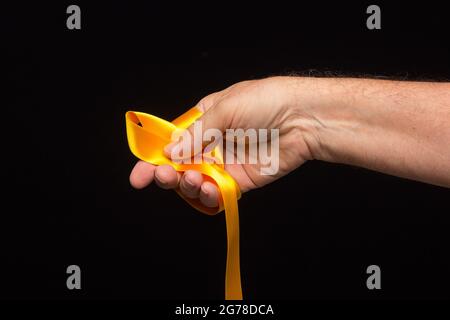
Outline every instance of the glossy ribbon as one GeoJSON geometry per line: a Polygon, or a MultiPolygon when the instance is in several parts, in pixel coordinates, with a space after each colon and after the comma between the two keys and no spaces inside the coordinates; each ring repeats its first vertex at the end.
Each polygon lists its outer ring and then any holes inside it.
{"type": "MultiPolygon", "coordinates": [[[[163,154],[163,148],[172,141],[172,133],[178,129],[185,129],[202,115],[201,111],[194,107],[173,121],[169,122],[148,114],[130,111],[126,113],[126,128],[129,147],[134,155],[142,160],[155,165],[170,165],[179,172],[183,172],[187,170],[195,170],[201,172],[208,181],[215,183],[220,191],[219,207],[215,208],[206,207],[197,199],[186,198],[177,188],[177,193],[192,206],[201,212],[212,215],[225,210],[225,214],[227,234],[227,256],[225,282],[225,300],[242,300],[239,249],[239,221],[237,200],[241,197],[240,190],[236,182],[224,169],[223,162],[217,163],[185,164],[173,162],[163,154]]],[[[220,150],[214,150],[214,156],[222,160],[220,150]]]]}

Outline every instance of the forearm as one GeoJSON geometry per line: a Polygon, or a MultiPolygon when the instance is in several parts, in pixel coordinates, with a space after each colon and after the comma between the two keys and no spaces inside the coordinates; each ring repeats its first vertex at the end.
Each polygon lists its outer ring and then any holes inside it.
{"type": "Polygon", "coordinates": [[[363,79],[319,78],[310,79],[298,78],[300,85],[307,86],[309,93],[315,97],[309,100],[308,114],[311,125],[308,141],[313,157],[320,160],[355,165],[399,176],[444,186],[450,187],[450,83],[407,82],[363,79]]]}

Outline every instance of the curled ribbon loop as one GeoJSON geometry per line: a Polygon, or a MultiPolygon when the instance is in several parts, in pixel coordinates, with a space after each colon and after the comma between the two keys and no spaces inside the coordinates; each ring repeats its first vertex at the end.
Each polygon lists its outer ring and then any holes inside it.
{"type": "MultiPolygon", "coordinates": [[[[130,111],[126,113],[126,128],[129,147],[134,155],[142,160],[155,165],[171,165],[176,171],[181,172],[188,170],[195,170],[201,172],[208,181],[215,183],[220,191],[219,207],[215,208],[206,207],[197,199],[186,198],[177,188],[177,193],[192,206],[201,212],[212,215],[225,210],[227,237],[227,256],[225,282],[225,300],[242,300],[239,251],[239,221],[237,201],[241,195],[239,187],[233,178],[224,170],[223,161],[216,163],[186,164],[173,162],[163,154],[163,148],[171,142],[172,133],[178,129],[185,129],[203,114],[200,110],[194,107],[173,121],[169,122],[148,114],[130,111]]],[[[221,153],[219,149],[214,153],[216,158],[222,160],[221,153]]]]}

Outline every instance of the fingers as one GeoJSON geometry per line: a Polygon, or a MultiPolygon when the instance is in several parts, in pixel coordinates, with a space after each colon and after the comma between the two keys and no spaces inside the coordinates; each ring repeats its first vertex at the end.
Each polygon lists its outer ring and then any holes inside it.
{"type": "Polygon", "coordinates": [[[181,178],[181,174],[175,170],[172,166],[168,165],[160,165],[162,166],[158,166],[155,170],[155,181],[160,188],[165,189],[173,189],[177,187],[181,178]]]}
{"type": "Polygon", "coordinates": [[[203,205],[210,207],[217,207],[219,203],[219,192],[216,185],[210,182],[204,180],[201,173],[193,170],[189,170],[184,173],[183,176],[172,167],[168,165],[156,166],[143,161],[138,161],[130,174],[130,182],[133,187],[137,189],[141,189],[147,187],[154,179],[158,186],[164,189],[173,189],[179,186],[182,193],[187,197],[193,199],[199,198],[203,205]]]}
{"type": "Polygon", "coordinates": [[[168,189],[174,189],[179,185],[181,192],[188,198],[194,199],[199,198],[203,205],[210,207],[217,207],[219,203],[219,192],[215,184],[204,180],[202,175],[200,172],[192,170],[187,170],[182,176],[171,167],[171,166],[158,166],[155,171],[155,181],[161,188],[168,189]]]}
{"type": "Polygon", "coordinates": [[[181,177],[180,188],[181,192],[187,197],[193,199],[198,198],[200,193],[200,189],[203,182],[203,178],[201,173],[196,171],[191,170],[187,170],[183,175],[182,179],[181,177]]]}
{"type": "MultiPolygon", "coordinates": [[[[140,160],[135,166],[130,175],[130,182],[133,187],[139,189],[146,187],[154,180],[158,186],[164,189],[173,189],[179,186],[182,193],[187,197],[193,199],[199,198],[202,203],[208,207],[217,207],[219,203],[219,192],[216,186],[212,183],[204,180],[202,174],[196,171],[188,170],[182,175],[169,165],[154,166],[140,160]]],[[[225,128],[223,109],[216,105],[217,101],[226,90],[214,93],[206,97],[199,102],[197,106],[204,114],[200,119],[203,123],[203,130],[210,128],[221,130],[225,128]]],[[[178,143],[170,143],[164,150],[167,156],[171,158],[171,153],[174,147],[178,143]]],[[[187,129],[191,135],[193,135],[193,125],[187,129]]]]}
{"type": "Polygon", "coordinates": [[[146,162],[142,161],[138,161],[134,167],[129,177],[130,183],[133,187],[137,189],[141,189],[147,186],[152,182],[154,178],[155,166],[146,162]]]}
{"type": "Polygon", "coordinates": [[[202,184],[199,196],[200,201],[206,206],[209,207],[217,207],[219,202],[218,201],[219,193],[217,187],[213,183],[206,181],[202,184]]]}

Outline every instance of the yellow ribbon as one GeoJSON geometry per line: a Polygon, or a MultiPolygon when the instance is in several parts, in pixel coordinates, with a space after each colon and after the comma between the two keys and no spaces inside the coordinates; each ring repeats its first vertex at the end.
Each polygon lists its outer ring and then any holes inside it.
{"type": "MultiPolygon", "coordinates": [[[[184,164],[173,162],[163,154],[163,148],[171,142],[172,133],[178,129],[185,129],[202,115],[201,111],[194,107],[173,121],[169,122],[148,114],[130,111],[126,113],[126,128],[129,147],[134,155],[142,160],[155,165],[171,165],[176,171],[181,172],[188,170],[195,170],[201,172],[207,180],[216,184],[220,191],[219,208],[210,208],[205,206],[197,199],[186,198],[177,188],[177,193],[192,206],[201,212],[212,215],[225,210],[225,214],[227,234],[227,256],[225,282],[225,300],[242,300],[239,251],[239,221],[237,201],[241,195],[239,187],[233,178],[224,170],[223,161],[219,163],[184,164]]],[[[221,152],[215,149],[214,156],[222,161],[221,152]]]]}

